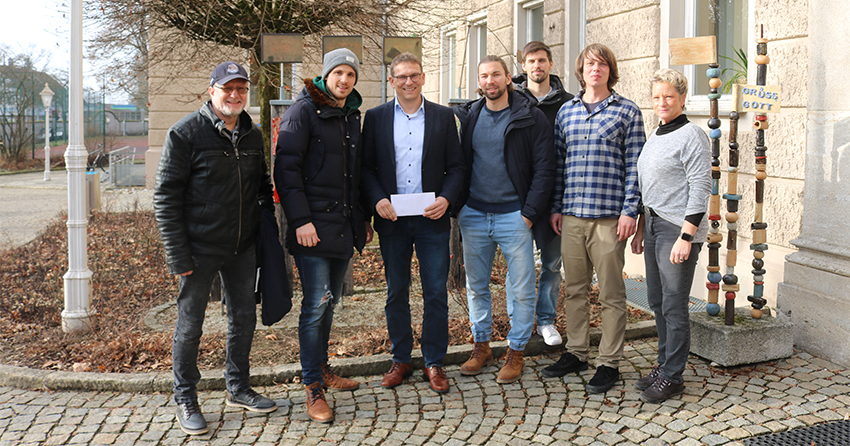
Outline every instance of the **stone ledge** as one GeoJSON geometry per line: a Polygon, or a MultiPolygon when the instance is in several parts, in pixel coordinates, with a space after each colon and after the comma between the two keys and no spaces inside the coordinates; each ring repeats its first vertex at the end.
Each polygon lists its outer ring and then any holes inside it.
{"type": "MultiPolygon", "coordinates": [[[[144,393],[151,392],[171,392],[173,385],[171,372],[125,374],[121,373],[63,372],[31,369],[23,367],[0,365],[0,385],[26,389],[105,391],[144,393]]],[[[364,357],[334,359],[332,363],[335,372],[343,376],[364,376],[381,375],[389,369],[393,356],[386,354],[364,357]]],[[[302,374],[300,364],[287,364],[273,367],[256,367],[252,369],[251,382],[253,386],[268,386],[280,383],[291,382],[302,374]]],[[[223,370],[202,371],[197,390],[225,390],[223,370]]],[[[655,320],[650,320],[627,325],[626,340],[630,340],[656,336],[655,320]]],[[[471,345],[450,346],[444,361],[445,365],[461,364],[468,359],[472,349],[471,345]]],[[[547,346],[541,337],[533,335],[524,352],[525,356],[539,355],[546,352],[562,351],[562,346],[547,346]]],[[[494,356],[501,356],[507,348],[507,341],[491,342],[494,356]]],[[[414,368],[420,368],[424,365],[420,350],[414,350],[413,355],[414,368]]],[[[591,329],[591,344],[598,344],[601,334],[601,329],[591,329]]]]}
{"type": "Polygon", "coordinates": [[[691,353],[714,362],[724,367],[729,367],[768,361],[789,357],[793,354],[793,325],[783,318],[765,316],[758,320],[751,317],[749,307],[736,307],[735,312],[736,325],[725,325],[723,311],[717,316],[710,316],[705,313],[694,313],[690,314],[691,326],[691,353]]]}

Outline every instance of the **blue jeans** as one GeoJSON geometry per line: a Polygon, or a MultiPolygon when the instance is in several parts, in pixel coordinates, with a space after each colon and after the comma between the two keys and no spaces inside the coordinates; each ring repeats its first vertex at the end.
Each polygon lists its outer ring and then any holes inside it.
{"type": "Polygon", "coordinates": [[[438,232],[434,230],[432,222],[424,217],[400,217],[396,222],[392,231],[387,234],[380,234],[380,244],[388,290],[385,311],[389,336],[392,343],[393,362],[410,363],[413,340],[409,300],[409,291],[412,253],[415,245],[419,266],[421,280],[424,312],[421,339],[421,347],[426,367],[438,366],[442,367],[448,344],[448,295],[446,286],[449,268],[449,244],[450,232],[438,232]]]}
{"type": "MultiPolygon", "coordinates": [[[[561,237],[557,236],[539,252],[542,265],[537,287],[537,294],[536,317],[538,326],[555,324],[557,302],[558,303],[561,281],[561,237]]],[[[510,271],[506,276],[505,286],[508,299],[513,300],[513,295],[510,271]]]]}
{"type": "Polygon", "coordinates": [[[464,248],[464,258],[467,280],[467,295],[474,342],[488,342],[492,334],[492,316],[490,280],[496,248],[500,246],[512,278],[512,293],[507,299],[507,310],[512,325],[507,337],[511,349],[522,352],[531,336],[534,321],[536,301],[535,290],[535,272],[532,231],[525,224],[520,211],[508,213],[486,213],[464,206],[458,216],[464,248]]]}
{"type": "Polygon", "coordinates": [[[197,363],[199,345],[205,313],[214,277],[220,273],[226,297],[228,324],[226,347],[225,377],[227,390],[234,394],[250,388],[249,358],[256,322],[256,302],[254,292],[256,269],[255,250],[253,246],[243,254],[226,256],[206,256],[194,258],[195,266],[191,275],[180,276],[177,303],[177,314],[172,347],[174,384],[174,396],[177,401],[197,397],[196,386],[200,379],[197,363]]]}
{"type": "Polygon", "coordinates": [[[646,280],[649,304],[655,315],[658,337],[658,363],[661,368],[661,375],[673,383],[683,383],[682,374],[686,366],[690,344],[689,295],[702,243],[692,243],[690,255],[684,263],[674,264],[670,262],[670,254],[674,244],[681,234],[681,227],[673,224],[659,217],[648,216],[644,231],[644,251],[646,270],[646,280]]]}
{"type": "Polygon", "coordinates": [[[323,382],[321,366],[328,361],[327,351],[330,331],[333,321],[334,309],[341,297],[346,273],[350,259],[317,257],[295,254],[294,259],[299,272],[303,294],[299,324],[299,341],[303,383],[309,385],[318,382],[323,382]]]}

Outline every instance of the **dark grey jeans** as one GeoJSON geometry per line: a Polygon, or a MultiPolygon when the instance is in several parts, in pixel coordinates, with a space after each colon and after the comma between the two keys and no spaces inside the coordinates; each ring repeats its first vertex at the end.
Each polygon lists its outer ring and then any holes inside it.
{"type": "Polygon", "coordinates": [[[661,368],[661,375],[670,381],[676,383],[683,383],[682,374],[686,366],[690,344],[689,295],[702,243],[692,243],[690,255],[684,263],[674,264],[670,262],[670,254],[674,244],[681,234],[681,227],[673,224],[659,217],[648,216],[644,232],[644,253],[646,269],[646,280],[649,304],[655,315],[658,337],[658,363],[661,368]]]}
{"type": "Polygon", "coordinates": [[[175,402],[197,397],[196,386],[200,379],[197,363],[200,338],[213,278],[220,272],[226,298],[228,325],[226,345],[225,379],[227,389],[232,393],[249,389],[249,358],[256,322],[256,302],[254,292],[254,283],[256,270],[255,247],[241,254],[222,257],[199,257],[194,259],[195,267],[191,275],[180,277],[177,304],[177,314],[172,347],[175,402]]]}

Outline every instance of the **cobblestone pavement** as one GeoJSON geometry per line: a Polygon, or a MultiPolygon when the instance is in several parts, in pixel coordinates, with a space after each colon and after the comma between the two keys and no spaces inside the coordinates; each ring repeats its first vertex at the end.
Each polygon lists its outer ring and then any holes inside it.
{"type": "Polygon", "coordinates": [[[177,427],[170,395],[103,392],[54,392],[0,388],[0,445],[47,444],[184,445],[367,444],[401,445],[530,444],[559,445],[702,445],[739,444],[743,438],[850,417],[850,370],[798,351],[789,359],[749,367],[723,370],[710,367],[705,361],[691,356],[684,395],[660,404],[641,403],[632,383],[642,374],[648,373],[656,353],[656,340],[630,341],[620,368],[624,382],[604,395],[586,395],[583,384],[592,377],[593,370],[561,379],[543,379],[538,371],[558,358],[551,355],[528,358],[521,382],[501,386],[495,382],[496,366],[475,377],[460,376],[458,366],[446,367],[453,388],[443,396],[433,393],[418,373],[394,390],[382,389],[379,376],[361,377],[363,384],[358,391],[330,391],[327,396],[336,414],[336,422],[326,425],[310,421],[305,412],[303,388],[297,384],[284,384],[256,389],[275,399],[281,407],[271,414],[257,414],[226,407],[222,391],[200,391],[201,404],[212,431],[207,436],[189,437],[177,427]]]}

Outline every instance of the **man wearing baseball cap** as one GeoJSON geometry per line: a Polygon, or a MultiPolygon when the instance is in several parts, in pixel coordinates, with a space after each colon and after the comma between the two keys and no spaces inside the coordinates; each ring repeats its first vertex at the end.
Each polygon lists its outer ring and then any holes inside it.
{"type": "Polygon", "coordinates": [[[360,198],[360,107],[363,99],[354,88],[359,74],[359,60],[351,50],[341,48],[325,54],[322,75],[304,81],[305,87],[283,116],[276,149],[274,180],[288,224],[287,247],[294,257],[302,285],[303,295],[299,325],[300,356],[308,416],[315,421],[327,423],[333,421],[334,415],[325,398],[323,387],[351,391],[359,387],[359,382],[335,375],[328,365],[328,341],[335,307],[342,294],[344,278],[355,247],[358,251],[371,240],[371,228],[365,218],[360,198]]]}
{"type": "Polygon", "coordinates": [[[223,62],[212,71],[208,92],[211,98],[201,108],[178,121],[167,132],[157,173],[154,197],[154,210],[166,254],[169,273],[180,276],[177,302],[177,318],[173,338],[174,399],[177,404],[177,419],[182,431],[192,435],[205,434],[209,429],[199,406],[196,386],[200,380],[197,362],[202,327],[213,278],[220,273],[227,297],[228,327],[225,364],[226,404],[258,412],[272,412],[278,407],[275,402],[257,393],[250,387],[249,358],[256,321],[256,303],[254,294],[255,264],[255,241],[258,235],[261,208],[273,210],[272,188],[265,160],[262,133],[244,110],[248,99],[249,82],[246,70],[236,62],[223,62]]]}

